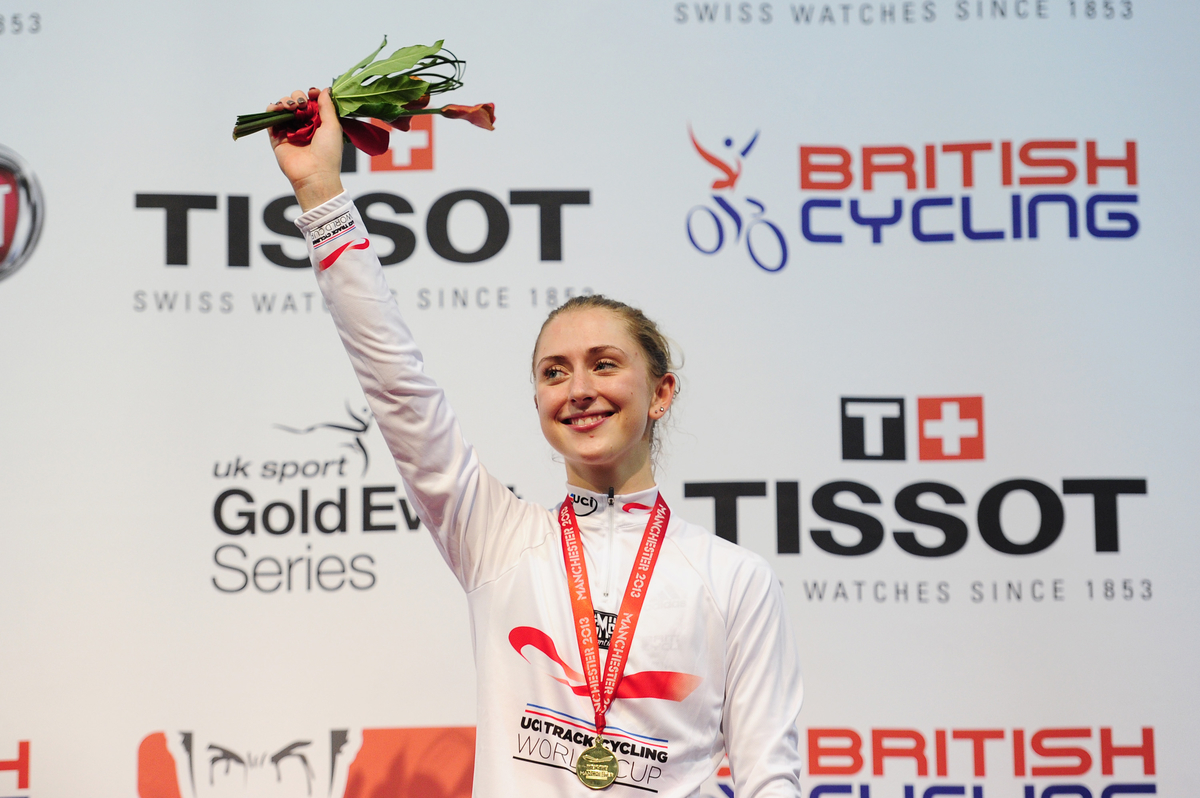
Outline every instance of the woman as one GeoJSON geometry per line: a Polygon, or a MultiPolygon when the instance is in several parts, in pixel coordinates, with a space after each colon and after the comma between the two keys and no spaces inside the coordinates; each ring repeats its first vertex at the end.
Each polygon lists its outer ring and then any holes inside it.
{"type": "Polygon", "coordinates": [[[799,796],[796,719],[801,699],[799,668],[780,586],[763,559],[671,515],[655,487],[651,454],[656,424],[669,410],[678,386],[664,338],[638,311],[602,298],[577,299],[550,315],[534,350],[535,403],[544,436],[565,460],[569,501],[552,511],[521,501],[482,467],[439,388],[429,379],[366,237],[364,224],[340,185],[342,135],[328,93],[314,90],[282,99],[271,110],[317,102],[322,120],[310,146],[296,147],[274,136],[271,144],[304,212],[297,221],[310,247],[319,286],[406,486],[406,491],[468,597],[478,678],[478,723],[474,791],[476,797],[586,795],[590,788],[632,794],[631,787],[665,796],[694,796],[727,751],[738,796],[799,796]]]}

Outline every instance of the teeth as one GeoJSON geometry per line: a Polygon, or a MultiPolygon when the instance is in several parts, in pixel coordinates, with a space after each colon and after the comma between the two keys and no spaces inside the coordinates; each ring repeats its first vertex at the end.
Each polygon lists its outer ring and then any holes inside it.
{"type": "Polygon", "coordinates": [[[593,422],[607,417],[606,413],[605,414],[592,415],[575,417],[568,420],[568,424],[573,426],[589,424],[593,422]]]}

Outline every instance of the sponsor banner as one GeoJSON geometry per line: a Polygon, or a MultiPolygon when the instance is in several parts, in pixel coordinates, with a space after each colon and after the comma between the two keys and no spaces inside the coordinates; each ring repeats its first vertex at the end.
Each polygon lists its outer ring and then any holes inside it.
{"type": "Polygon", "coordinates": [[[36,176],[15,152],[0,146],[0,280],[12,275],[30,258],[41,234],[45,211],[41,190],[36,176]]]}
{"type": "Polygon", "coordinates": [[[419,794],[457,798],[471,796],[475,737],[474,728],[385,728],[355,730],[341,729],[285,735],[275,740],[245,740],[245,732],[229,732],[219,735],[191,731],[153,732],[144,737],[137,749],[138,798],[198,798],[202,796],[338,796],[342,798],[361,798],[381,794],[419,794]]]}
{"type": "Polygon", "coordinates": [[[16,744],[15,758],[7,759],[0,759],[0,793],[17,796],[33,796],[31,785],[31,745],[30,740],[19,740],[16,744]]]}
{"type": "MultiPolygon", "coordinates": [[[[0,595],[5,653],[0,668],[0,798],[97,793],[128,796],[468,794],[477,682],[464,596],[431,541],[347,364],[294,220],[300,212],[262,137],[230,142],[232,118],[361,55],[385,31],[396,46],[441,38],[470,64],[460,101],[497,103],[495,132],[420,116],[377,157],[346,149],[340,175],[366,229],[336,218],[318,232],[325,258],[372,243],[406,320],[485,466],[521,497],[550,507],[564,496],[563,467],[543,441],[530,401],[529,354],[545,314],[573,296],[602,292],[643,307],[676,342],[682,385],[655,474],[673,511],[768,559],[784,586],[808,690],[799,723],[804,798],[1189,795],[1200,789],[1187,742],[1200,736],[1200,693],[1188,666],[1200,656],[1195,424],[1200,387],[1194,258],[1197,9],[1127,0],[926,0],[847,3],[712,2],[447,4],[402,10],[373,0],[342,16],[307,7],[217,2],[196,13],[121,2],[98,14],[61,4],[0,8],[0,61],[10,113],[0,115],[0,595]],[[263,33],[314,16],[322,23],[284,45],[263,33]]],[[[502,743],[533,770],[574,765],[590,709],[582,692],[577,705],[526,706],[502,743]]],[[[624,795],[653,791],[673,746],[634,728],[611,730],[624,795]]],[[[574,689],[583,685],[576,646],[511,621],[510,654],[574,689]]],[[[736,785],[726,762],[701,794],[729,798],[736,785]]],[[[683,671],[652,695],[667,700],[688,688],[683,671]]],[[[607,648],[616,617],[596,612],[600,647],[607,648]]],[[[587,497],[571,496],[580,518],[597,510],[587,497]]]]}

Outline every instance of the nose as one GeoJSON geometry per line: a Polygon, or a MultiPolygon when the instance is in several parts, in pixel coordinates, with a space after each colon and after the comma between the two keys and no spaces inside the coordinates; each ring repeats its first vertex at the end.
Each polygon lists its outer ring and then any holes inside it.
{"type": "Polygon", "coordinates": [[[569,397],[573,404],[585,404],[595,398],[596,394],[592,376],[589,370],[583,369],[574,371],[570,380],[569,397]]]}

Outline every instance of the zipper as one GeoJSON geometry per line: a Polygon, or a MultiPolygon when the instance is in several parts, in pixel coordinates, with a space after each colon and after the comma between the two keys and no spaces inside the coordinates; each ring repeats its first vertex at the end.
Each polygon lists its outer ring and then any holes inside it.
{"type": "Polygon", "coordinates": [[[607,496],[609,524],[608,527],[608,544],[606,576],[603,598],[607,599],[610,593],[612,573],[614,569],[613,562],[614,556],[615,512],[614,487],[609,487],[607,496]]]}

